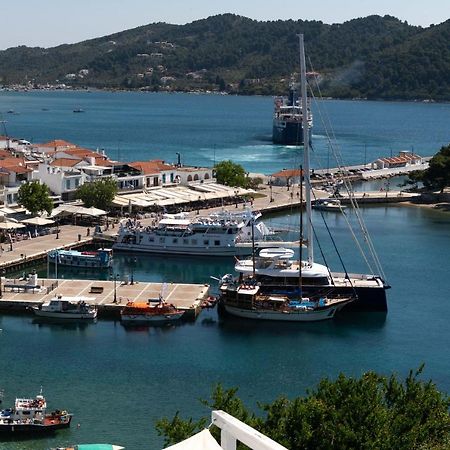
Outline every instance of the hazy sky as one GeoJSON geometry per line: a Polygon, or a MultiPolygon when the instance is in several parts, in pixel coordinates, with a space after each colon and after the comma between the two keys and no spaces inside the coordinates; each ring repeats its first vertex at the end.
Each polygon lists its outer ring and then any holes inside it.
{"type": "Polygon", "coordinates": [[[438,24],[450,18],[450,0],[280,0],[96,0],[79,0],[71,2],[56,0],[1,0],[2,30],[0,36],[0,49],[21,45],[50,47],[65,43],[72,43],[106,35],[154,22],[166,22],[176,24],[182,24],[213,15],[229,12],[260,20],[293,19],[321,20],[326,23],[339,23],[354,18],[375,14],[382,15],[389,14],[414,25],[427,26],[432,23],[438,24]]]}

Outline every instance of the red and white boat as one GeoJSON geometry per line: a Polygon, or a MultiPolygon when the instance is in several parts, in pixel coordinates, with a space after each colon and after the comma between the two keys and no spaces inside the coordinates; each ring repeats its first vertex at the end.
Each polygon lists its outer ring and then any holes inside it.
{"type": "Polygon", "coordinates": [[[121,312],[121,321],[125,324],[160,324],[172,322],[179,320],[183,315],[185,311],[177,308],[172,304],[167,303],[161,298],[155,301],[150,300],[146,303],[142,302],[128,302],[121,312]]]}

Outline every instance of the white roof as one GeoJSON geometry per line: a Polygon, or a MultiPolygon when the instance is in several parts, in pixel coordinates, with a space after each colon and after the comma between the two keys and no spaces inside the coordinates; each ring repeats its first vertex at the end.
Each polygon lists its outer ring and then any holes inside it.
{"type": "Polygon", "coordinates": [[[177,219],[167,218],[165,219],[161,219],[159,223],[159,225],[172,225],[183,226],[187,226],[191,223],[190,220],[182,219],[177,219]]]}

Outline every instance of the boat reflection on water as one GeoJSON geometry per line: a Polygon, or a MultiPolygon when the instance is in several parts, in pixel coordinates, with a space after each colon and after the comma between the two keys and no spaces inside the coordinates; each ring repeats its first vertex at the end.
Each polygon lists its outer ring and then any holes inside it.
{"type": "Polygon", "coordinates": [[[87,322],[85,321],[80,321],[76,319],[65,319],[51,318],[37,317],[32,319],[32,325],[36,325],[40,328],[43,327],[47,327],[56,329],[71,330],[78,330],[82,331],[87,329],[91,325],[97,323],[97,319],[92,320],[87,322]]]}
{"type": "Polygon", "coordinates": [[[131,333],[144,333],[152,335],[156,335],[171,331],[178,327],[183,325],[183,322],[178,322],[154,324],[136,324],[126,323],[120,322],[125,331],[131,333]]]}
{"type": "Polygon", "coordinates": [[[339,336],[340,337],[350,335],[356,331],[359,333],[371,333],[384,327],[386,322],[387,312],[355,312],[337,315],[332,321],[310,322],[284,322],[280,328],[280,322],[262,321],[252,321],[222,312],[219,315],[220,319],[218,323],[221,331],[227,334],[229,333],[235,335],[244,334],[247,339],[250,334],[261,334],[275,336],[290,335],[294,332],[311,336],[312,335],[319,337],[339,336]],[[226,320],[221,319],[226,314],[226,320]]]}

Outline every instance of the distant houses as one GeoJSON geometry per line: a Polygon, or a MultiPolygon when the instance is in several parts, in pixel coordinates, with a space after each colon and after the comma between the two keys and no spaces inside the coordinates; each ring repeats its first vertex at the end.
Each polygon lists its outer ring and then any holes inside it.
{"type": "Polygon", "coordinates": [[[45,143],[31,144],[27,141],[20,142],[8,137],[0,136],[0,201],[9,206],[15,206],[17,202],[17,194],[21,184],[27,181],[38,180],[42,183],[47,185],[54,196],[62,201],[69,201],[74,199],[77,188],[83,184],[104,178],[111,177],[116,181],[119,192],[143,191],[163,186],[195,184],[213,180],[213,168],[191,167],[167,163],[162,160],[137,161],[128,163],[110,160],[105,153],[80,147],[70,142],[63,140],[53,140],[45,143]]]}
{"type": "Polygon", "coordinates": [[[371,164],[372,169],[389,169],[409,166],[412,165],[419,165],[425,163],[422,157],[413,153],[409,151],[400,151],[398,155],[399,156],[395,156],[380,158],[375,161],[371,164]]]}

